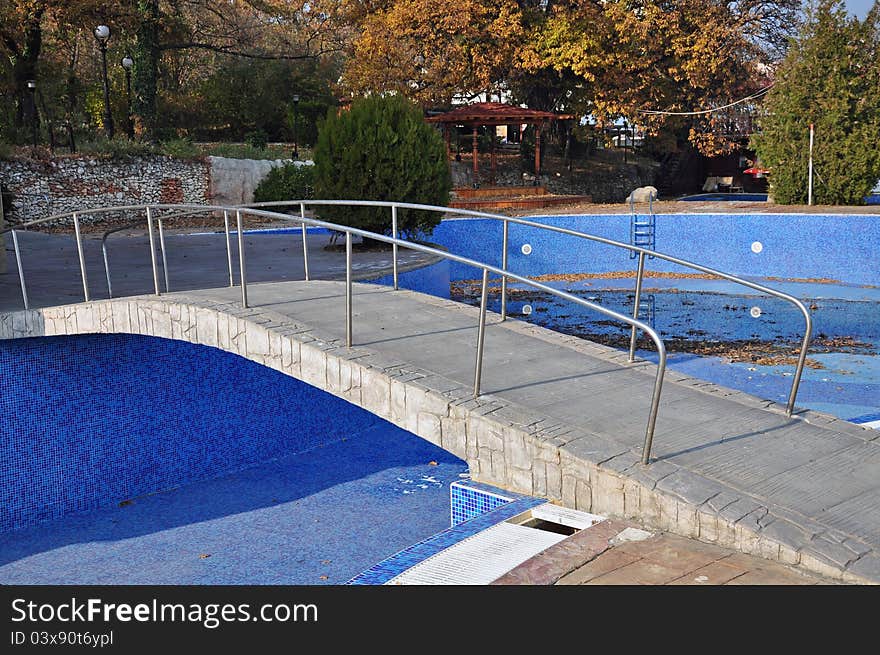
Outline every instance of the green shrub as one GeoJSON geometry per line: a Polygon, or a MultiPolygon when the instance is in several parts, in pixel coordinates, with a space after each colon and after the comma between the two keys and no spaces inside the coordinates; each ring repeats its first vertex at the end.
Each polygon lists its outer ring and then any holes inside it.
{"type": "Polygon", "coordinates": [[[273,168],[257,187],[254,192],[254,202],[260,202],[312,199],[314,194],[315,166],[306,164],[291,164],[273,168]]]}
{"type": "Polygon", "coordinates": [[[88,141],[84,141],[77,144],[79,153],[111,159],[138,157],[160,154],[158,147],[153,144],[129,139],[125,137],[116,137],[110,140],[103,136],[88,141]]]}
{"type": "Polygon", "coordinates": [[[161,144],[161,149],[164,154],[181,159],[195,159],[201,156],[201,151],[199,147],[194,144],[191,140],[183,138],[174,138],[166,141],[161,144]]]}
{"type": "Polygon", "coordinates": [[[268,144],[268,135],[264,130],[260,129],[246,133],[245,137],[245,141],[250,145],[257,149],[262,150],[266,148],[268,144]]]}
{"type": "MultiPolygon", "coordinates": [[[[399,96],[374,96],[355,100],[348,111],[337,112],[332,108],[319,127],[318,137],[314,152],[316,197],[323,199],[396,201],[447,206],[449,199],[451,181],[445,146],[439,132],[425,122],[421,109],[399,96]]],[[[385,207],[324,206],[316,209],[325,220],[379,233],[389,234],[391,229],[391,210],[385,207]]],[[[438,212],[398,210],[398,225],[401,233],[411,235],[430,234],[443,216],[438,212]]]]}

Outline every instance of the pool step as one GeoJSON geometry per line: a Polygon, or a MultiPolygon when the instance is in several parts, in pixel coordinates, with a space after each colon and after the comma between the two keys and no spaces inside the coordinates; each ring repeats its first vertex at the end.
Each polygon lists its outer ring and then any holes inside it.
{"type": "Polygon", "coordinates": [[[550,547],[562,541],[572,534],[603,521],[605,517],[544,503],[485,529],[445,549],[409,568],[387,581],[386,585],[486,585],[550,547]]]}

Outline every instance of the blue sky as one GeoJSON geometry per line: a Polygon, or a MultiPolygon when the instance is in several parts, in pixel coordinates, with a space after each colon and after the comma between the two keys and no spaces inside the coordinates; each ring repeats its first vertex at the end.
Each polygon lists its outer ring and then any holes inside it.
{"type": "Polygon", "coordinates": [[[848,10],[860,18],[864,18],[873,2],[873,0],[844,0],[848,10]]]}

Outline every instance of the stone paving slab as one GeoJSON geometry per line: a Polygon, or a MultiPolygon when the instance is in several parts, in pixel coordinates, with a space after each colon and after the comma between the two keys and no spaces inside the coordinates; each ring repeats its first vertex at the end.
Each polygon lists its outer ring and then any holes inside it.
{"type": "MultiPolygon", "coordinates": [[[[806,574],[793,568],[752,555],[746,555],[724,548],[666,533],[653,534],[647,539],[614,545],[606,543],[604,549],[595,542],[622,529],[626,523],[606,521],[608,525],[602,534],[593,536],[593,547],[587,550],[590,556],[582,561],[571,559],[572,567],[554,581],[541,574],[550,568],[549,562],[563,559],[562,550],[566,542],[580,535],[575,535],[552,547],[497,580],[492,584],[620,585],[682,585],[699,586],[722,585],[825,585],[840,584],[831,579],[806,574]]],[[[589,532],[599,525],[582,532],[589,532]]]]}

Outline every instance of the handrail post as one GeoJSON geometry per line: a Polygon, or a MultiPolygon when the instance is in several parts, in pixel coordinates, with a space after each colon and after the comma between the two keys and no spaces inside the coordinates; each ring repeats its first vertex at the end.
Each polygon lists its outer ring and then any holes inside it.
{"type": "Polygon", "coordinates": [[[346,346],[351,349],[353,343],[352,332],[353,332],[352,325],[352,235],[348,230],[346,233],[346,346]]]}
{"type": "Polygon", "coordinates": [[[157,222],[160,248],[166,292],[170,292],[169,279],[164,234],[162,219],[158,217],[157,222]]]}
{"type": "Polygon", "coordinates": [[[305,204],[301,203],[300,206],[300,215],[303,220],[301,227],[303,250],[304,280],[309,281],[310,279],[307,240],[307,227],[305,221],[305,204]]]}
{"type": "MultiPolygon", "coordinates": [[[[508,249],[509,223],[505,218],[503,221],[502,250],[502,261],[501,268],[506,271],[508,266],[508,249]]],[[[507,277],[502,274],[501,283],[501,320],[504,321],[507,317],[507,277]]]]}
{"type": "Polygon", "coordinates": [[[85,301],[88,302],[90,298],[85,261],[81,234],[78,216],[75,212],[72,217],[74,223],[77,248],[80,265],[84,296],[85,301]]]}
{"type": "MultiPolygon", "coordinates": [[[[640,307],[640,301],[645,261],[645,251],[640,251],[639,253],[634,301],[633,316],[633,320],[638,320],[638,316],[640,307]]],[[[633,363],[635,360],[636,336],[636,326],[632,324],[631,329],[628,363],[633,363]]]]}
{"type": "Polygon", "coordinates": [[[489,273],[488,269],[483,269],[480,310],[479,319],[477,349],[474,383],[474,398],[480,396],[481,377],[483,358],[486,316],[488,296],[488,277],[489,273]]]}
{"type": "MultiPolygon", "coordinates": [[[[398,291],[398,246],[396,240],[392,245],[393,284],[393,289],[398,291]]],[[[392,205],[392,238],[397,239],[398,237],[398,225],[397,204],[392,205]]]]}
{"type": "Polygon", "coordinates": [[[26,285],[23,270],[16,230],[11,230],[13,244],[18,270],[24,308],[25,310],[29,309],[29,303],[26,289],[26,285]]]}
{"type": "Polygon", "coordinates": [[[243,222],[241,210],[236,210],[237,236],[239,254],[240,276],[241,285],[242,305],[244,308],[248,308],[247,285],[244,247],[243,228],[243,222]]]}
{"type": "Polygon", "coordinates": [[[229,278],[229,284],[230,288],[234,287],[233,265],[229,223],[229,215],[227,210],[223,210],[224,222],[225,237],[227,253],[228,270],[229,278]]]}
{"type": "Polygon", "coordinates": [[[812,320],[807,309],[802,303],[798,302],[798,305],[805,317],[806,323],[805,333],[801,348],[787,405],[786,414],[790,417],[792,416],[794,409],[800,381],[805,363],[806,359],[808,345],[811,339],[812,329],[812,320]]]}
{"type": "Polygon", "coordinates": [[[108,293],[108,297],[112,299],[112,287],[110,271],[109,266],[108,249],[107,248],[106,237],[102,239],[102,253],[104,264],[105,272],[105,276],[107,281],[108,293]]]}
{"type": "Polygon", "coordinates": [[[646,432],[642,460],[642,464],[646,465],[650,463],[650,457],[656,421],[659,407],[660,397],[666,365],[666,354],[665,347],[656,332],[652,337],[655,341],[658,348],[658,362],[650,412],[646,432]]]}
{"type": "Polygon", "coordinates": [[[147,206],[146,213],[148,230],[149,242],[154,284],[155,295],[161,295],[160,287],[159,283],[158,270],[155,249],[155,240],[153,230],[153,224],[151,208],[147,206]]]}

